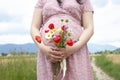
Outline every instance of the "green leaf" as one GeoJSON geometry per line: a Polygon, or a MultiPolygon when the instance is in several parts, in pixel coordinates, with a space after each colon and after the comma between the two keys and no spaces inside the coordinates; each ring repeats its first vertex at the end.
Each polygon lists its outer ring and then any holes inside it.
{"type": "Polygon", "coordinates": [[[65,21],[63,20],[65,19],[61,19],[61,22],[65,21]]]}
{"type": "Polygon", "coordinates": [[[66,19],[65,22],[68,23],[69,21],[70,20],[66,19]]]}

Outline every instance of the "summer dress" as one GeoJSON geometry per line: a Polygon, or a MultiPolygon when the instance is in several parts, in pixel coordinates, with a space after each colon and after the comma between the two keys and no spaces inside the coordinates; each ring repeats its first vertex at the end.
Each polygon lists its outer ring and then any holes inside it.
{"type": "MultiPolygon", "coordinates": [[[[58,0],[38,0],[37,4],[36,4],[35,8],[41,8],[42,10],[43,23],[40,34],[42,35],[43,41],[45,44],[50,46],[52,44],[50,44],[44,39],[45,33],[45,29],[47,29],[49,24],[53,22],[56,28],[60,28],[62,25],[66,24],[65,22],[61,22],[61,19],[65,19],[64,20],[68,19],[70,21],[67,24],[71,29],[73,33],[72,34],[72,38],[74,39],[78,39],[82,33],[82,26],[81,22],[82,22],[81,18],[82,14],[83,14],[88,11],[93,11],[93,9],[91,5],[90,0],[81,0],[80,3],[80,4],[75,1],[77,0],[62,0],[62,5],[61,3],[60,7],[57,1],[58,0]]],[[[87,46],[88,45],[84,45],[81,49],[72,55],[68,58],[67,59],[67,69],[66,74],[64,80],[93,80],[91,67],[90,63],[89,52],[87,46]]],[[[40,50],[38,50],[37,65],[37,80],[53,80],[53,73],[52,64],[40,50]]],[[[61,77],[62,73],[60,73],[57,80],[61,80],[61,77]]]]}

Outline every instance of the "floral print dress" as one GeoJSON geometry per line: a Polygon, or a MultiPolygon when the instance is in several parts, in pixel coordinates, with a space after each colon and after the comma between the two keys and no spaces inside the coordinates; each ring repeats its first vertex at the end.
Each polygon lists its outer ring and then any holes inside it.
{"type": "MultiPolygon", "coordinates": [[[[71,28],[73,33],[72,34],[72,38],[77,39],[79,38],[82,33],[82,19],[81,21],[82,14],[84,14],[86,12],[93,12],[93,9],[91,5],[90,0],[80,0],[80,4],[75,0],[62,0],[62,3],[60,7],[57,1],[58,0],[38,0],[37,4],[36,4],[35,8],[40,8],[42,11],[42,18],[43,22],[42,27],[40,33],[43,39],[44,44],[49,46],[53,46],[45,40],[44,37],[45,36],[44,31],[50,23],[54,23],[55,26],[59,28],[60,27],[65,24],[64,22],[62,23],[59,21],[62,19],[68,19],[69,21],[69,23],[67,25],[71,28]]],[[[64,80],[93,80],[91,67],[90,63],[89,52],[87,46],[87,44],[85,45],[75,53],[66,59],[67,61],[67,69],[66,74],[64,78],[64,80]]],[[[38,48],[37,65],[37,80],[53,80],[53,68],[52,64],[40,50],[38,48]]],[[[60,73],[57,78],[57,80],[61,80],[61,77],[62,73],[60,73]]]]}

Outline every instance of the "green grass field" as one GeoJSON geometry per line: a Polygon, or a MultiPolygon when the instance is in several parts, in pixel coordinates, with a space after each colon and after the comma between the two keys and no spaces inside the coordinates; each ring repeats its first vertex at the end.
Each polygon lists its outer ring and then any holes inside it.
{"type": "MultiPolygon", "coordinates": [[[[36,56],[19,56],[3,57],[1,55],[0,60],[0,80],[37,80],[36,73],[36,56]]],[[[104,56],[96,56],[95,59],[96,57],[96,62],[97,66],[101,67],[102,70],[105,71],[105,72],[116,80],[120,80],[120,64],[115,64],[109,59],[104,56]]],[[[95,77],[95,72],[94,74],[94,79],[95,77]]]]}
{"type": "MultiPolygon", "coordinates": [[[[0,80],[37,80],[36,75],[36,56],[17,56],[5,57],[7,56],[3,57],[1,55],[0,60],[0,80]]],[[[95,74],[94,72],[94,76],[95,78],[95,74]]]]}
{"type": "Polygon", "coordinates": [[[0,80],[36,80],[36,56],[14,56],[12,57],[0,57],[0,80]]]}
{"type": "MultiPolygon", "coordinates": [[[[103,55],[101,56],[96,56],[96,65],[98,66],[105,72],[110,76],[114,78],[116,80],[120,80],[120,64],[118,64],[112,63],[114,62],[106,57],[108,55],[103,55]]],[[[116,56],[116,58],[117,58],[117,57],[116,56]]]]}

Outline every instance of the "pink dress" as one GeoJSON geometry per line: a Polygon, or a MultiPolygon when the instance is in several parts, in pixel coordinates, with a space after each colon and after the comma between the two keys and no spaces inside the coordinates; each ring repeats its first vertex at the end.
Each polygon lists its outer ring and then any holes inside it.
{"type": "MultiPolygon", "coordinates": [[[[73,35],[72,33],[72,38],[76,39],[79,38],[82,33],[82,29],[81,18],[82,14],[84,14],[84,12],[91,11],[93,11],[93,9],[91,5],[90,0],[80,0],[80,4],[75,1],[77,0],[62,0],[62,4],[60,8],[57,0],[38,0],[38,1],[35,7],[37,8],[41,8],[42,9],[43,23],[41,30],[41,34],[43,39],[43,41],[46,45],[50,45],[49,42],[48,44],[44,38],[45,34],[44,30],[48,27],[48,24],[53,23],[54,23],[56,27],[59,27],[64,24],[59,21],[62,19],[69,19],[69,21],[68,26],[72,29],[73,35]]],[[[84,45],[81,49],[69,57],[67,59],[67,69],[66,74],[64,80],[93,80],[91,67],[90,62],[89,54],[87,46],[88,45],[84,45]]],[[[48,60],[47,60],[45,55],[39,50],[38,49],[37,66],[37,80],[53,80],[53,70],[52,63],[48,60]]],[[[61,77],[62,73],[60,73],[57,80],[61,80],[61,77]]]]}

